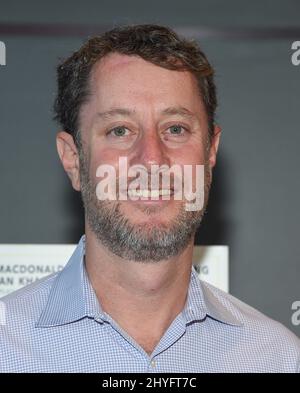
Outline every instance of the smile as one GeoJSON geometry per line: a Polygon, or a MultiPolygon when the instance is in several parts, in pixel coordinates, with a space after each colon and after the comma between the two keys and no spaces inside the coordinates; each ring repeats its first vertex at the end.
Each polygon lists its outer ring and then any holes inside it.
{"type": "Polygon", "coordinates": [[[138,197],[149,198],[158,198],[161,196],[171,196],[173,193],[173,191],[169,189],[151,190],[145,189],[143,190],[128,190],[128,196],[132,198],[138,197]]]}

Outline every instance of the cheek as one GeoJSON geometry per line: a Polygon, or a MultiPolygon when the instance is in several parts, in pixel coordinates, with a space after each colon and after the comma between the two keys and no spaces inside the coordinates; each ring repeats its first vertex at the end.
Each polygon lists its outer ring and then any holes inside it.
{"type": "Polygon", "coordinates": [[[202,187],[204,179],[205,168],[204,166],[207,160],[205,156],[205,151],[202,145],[196,144],[198,145],[189,146],[181,149],[177,153],[173,155],[172,160],[172,165],[180,165],[181,169],[183,184],[186,190],[193,190],[194,193],[198,187],[202,187]]]}
{"type": "Polygon", "coordinates": [[[107,168],[113,171],[117,175],[119,171],[119,157],[124,157],[124,155],[120,154],[120,151],[115,149],[109,149],[97,148],[99,149],[94,148],[91,152],[90,169],[90,173],[93,179],[97,179],[96,174],[100,167],[102,167],[104,171],[106,167],[107,168]]]}
{"type": "Polygon", "coordinates": [[[172,159],[172,164],[176,164],[181,166],[188,165],[197,165],[195,164],[203,165],[205,162],[207,158],[206,156],[204,146],[200,145],[192,146],[187,146],[177,150],[176,153],[173,150],[172,159]]]}

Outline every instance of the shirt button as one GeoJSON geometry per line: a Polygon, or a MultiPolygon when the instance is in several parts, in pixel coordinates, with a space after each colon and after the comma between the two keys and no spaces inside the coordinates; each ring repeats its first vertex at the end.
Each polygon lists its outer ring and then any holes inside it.
{"type": "Polygon", "coordinates": [[[151,366],[154,368],[156,365],[156,361],[154,360],[151,361],[151,366]]]}

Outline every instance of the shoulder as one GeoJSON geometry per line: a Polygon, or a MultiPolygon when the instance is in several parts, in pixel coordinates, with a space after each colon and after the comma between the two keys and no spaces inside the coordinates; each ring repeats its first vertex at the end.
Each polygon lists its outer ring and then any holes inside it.
{"type": "Polygon", "coordinates": [[[228,311],[239,321],[241,322],[243,339],[248,341],[253,347],[257,347],[261,350],[267,349],[274,353],[274,358],[279,358],[283,355],[288,361],[289,359],[295,364],[296,361],[298,371],[300,372],[300,339],[282,324],[276,321],[254,308],[233,296],[203,281],[201,281],[203,292],[211,298],[214,302],[228,311]]]}
{"type": "Polygon", "coordinates": [[[1,321],[0,325],[8,327],[13,326],[36,322],[36,321],[43,309],[48,299],[49,294],[55,279],[59,273],[54,273],[10,294],[5,296],[0,299],[1,321]]]}

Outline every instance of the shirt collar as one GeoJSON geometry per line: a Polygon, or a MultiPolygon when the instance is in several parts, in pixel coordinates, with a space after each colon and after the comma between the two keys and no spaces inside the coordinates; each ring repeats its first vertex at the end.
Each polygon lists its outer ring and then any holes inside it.
{"type": "Polygon", "coordinates": [[[204,283],[200,279],[194,266],[192,266],[190,282],[186,304],[182,313],[187,323],[197,320],[204,320],[207,316],[223,323],[236,326],[241,326],[244,324],[227,308],[226,308],[214,294],[212,290],[204,283]]]}
{"type": "MultiPolygon", "coordinates": [[[[88,278],[84,263],[85,247],[85,236],[83,235],[64,269],[55,278],[52,286],[45,306],[36,325],[38,327],[47,327],[63,325],[74,322],[86,317],[92,318],[101,323],[110,318],[102,309],[88,278]]],[[[191,275],[186,304],[182,312],[183,317],[187,323],[198,320],[204,320],[207,316],[226,324],[238,326],[242,325],[241,321],[217,299],[208,286],[203,285],[194,266],[192,266],[191,275]]]]}
{"type": "Polygon", "coordinates": [[[64,269],[58,274],[53,283],[45,306],[36,325],[38,327],[48,327],[61,325],[74,322],[83,318],[88,317],[93,318],[102,323],[105,318],[104,314],[98,301],[95,293],[89,281],[84,264],[85,248],[85,236],[83,235],[64,269]]]}

